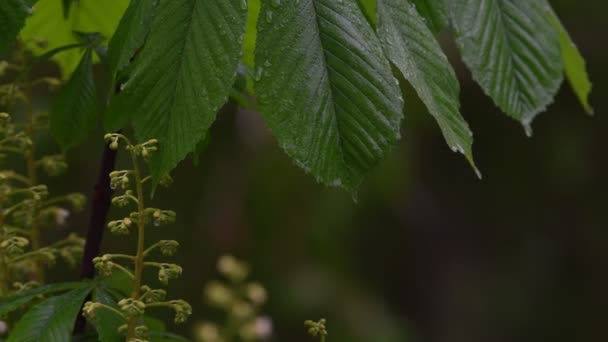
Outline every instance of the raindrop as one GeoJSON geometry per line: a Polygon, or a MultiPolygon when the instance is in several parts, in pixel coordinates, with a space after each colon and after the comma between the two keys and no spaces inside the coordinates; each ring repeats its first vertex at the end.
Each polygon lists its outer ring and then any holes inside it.
{"type": "Polygon", "coordinates": [[[243,10],[247,10],[247,0],[241,0],[240,3],[240,8],[243,10]]]}
{"type": "Polygon", "coordinates": [[[281,4],[281,0],[270,0],[270,3],[273,8],[278,8],[281,4]]]}

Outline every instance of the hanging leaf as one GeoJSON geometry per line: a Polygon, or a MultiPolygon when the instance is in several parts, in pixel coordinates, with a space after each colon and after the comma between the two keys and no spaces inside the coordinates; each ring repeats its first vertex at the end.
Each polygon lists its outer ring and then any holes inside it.
{"type": "Polygon", "coordinates": [[[586,112],[592,115],[594,111],[589,102],[589,96],[592,90],[592,85],[587,70],[585,60],[563,25],[553,10],[548,2],[545,2],[548,14],[551,19],[554,26],[558,30],[562,57],[566,76],[572,88],[586,112]]]}
{"type": "Polygon", "coordinates": [[[83,56],[79,65],[57,98],[52,108],[50,115],[50,128],[52,133],[64,150],[80,143],[86,138],[95,127],[99,110],[99,105],[97,97],[93,75],[93,57],[92,49],[87,49],[83,56]]]}
{"type": "Polygon", "coordinates": [[[473,76],[486,92],[503,111],[523,124],[528,134],[532,134],[530,126],[533,119],[551,103],[563,79],[563,68],[558,34],[539,0],[454,0],[450,2],[450,13],[458,44],[464,60],[472,72],[473,76]]]}
{"type": "Polygon", "coordinates": [[[81,305],[94,286],[92,282],[85,285],[88,285],[70,291],[64,294],[52,297],[45,300],[31,308],[17,323],[8,338],[7,342],[61,342],[70,341],[72,330],[77,316],[80,312],[81,305]]]}
{"type": "Polygon", "coordinates": [[[156,180],[167,173],[202,141],[215,118],[217,112],[226,101],[231,90],[241,53],[247,11],[241,0],[218,1],[214,0],[174,0],[161,2],[144,46],[126,73],[120,86],[121,92],[114,97],[108,115],[132,117],[138,139],[142,141],[152,138],[159,139],[160,149],[150,163],[156,180]]]}
{"type": "Polygon", "coordinates": [[[458,80],[446,56],[423,19],[409,0],[378,0],[378,31],[388,57],[412,85],[430,112],[437,121],[450,148],[455,151],[462,152],[473,166],[472,145],[473,140],[472,133],[459,111],[459,85],[458,80]]]}
{"type": "Polygon", "coordinates": [[[256,51],[256,90],[263,115],[283,149],[303,168],[314,175],[320,182],[354,191],[362,180],[365,174],[383,158],[399,138],[399,128],[402,117],[402,102],[398,83],[392,74],[390,65],[383,53],[380,42],[364,16],[355,0],[322,0],[276,1],[264,1],[258,26],[258,41],[256,51]]]}
{"type": "MultiPolygon", "coordinates": [[[[72,1],[67,19],[64,16],[64,10],[62,1],[54,0],[39,0],[34,7],[34,13],[26,22],[25,26],[20,35],[20,39],[36,54],[40,55],[50,50],[79,42],[73,31],[87,32],[97,32],[106,38],[111,38],[128,4],[126,0],[86,0],[72,1]]],[[[78,50],[70,50],[54,56],[53,60],[59,64],[64,79],[68,79],[77,66],[81,56],[78,50]]]]}
{"type": "Polygon", "coordinates": [[[0,53],[2,53],[12,45],[15,41],[15,39],[19,32],[23,27],[27,17],[32,13],[32,9],[25,3],[21,0],[2,0],[0,3],[0,53]]]}
{"type": "Polygon", "coordinates": [[[413,4],[416,6],[416,10],[426,19],[426,23],[433,32],[433,33],[437,33],[443,30],[447,26],[448,22],[448,14],[446,9],[445,0],[412,0],[413,4]]]}

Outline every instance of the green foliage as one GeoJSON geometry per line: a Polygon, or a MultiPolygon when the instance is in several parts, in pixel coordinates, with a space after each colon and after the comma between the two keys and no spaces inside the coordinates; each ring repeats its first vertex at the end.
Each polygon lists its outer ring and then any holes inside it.
{"type": "Polygon", "coordinates": [[[62,292],[79,288],[85,285],[80,282],[72,282],[68,283],[56,283],[42,286],[23,291],[4,300],[0,304],[0,317],[4,317],[11,312],[21,308],[25,305],[36,299],[40,298],[41,295],[48,295],[57,292],[62,292]]]}
{"type": "MultiPolygon", "coordinates": [[[[64,8],[59,1],[40,0],[21,35],[22,41],[36,53],[78,42],[72,31],[99,32],[112,39],[109,45],[108,70],[113,91],[104,118],[106,130],[111,131],[133,124],[139,142],[157,138],[162,148],[149,164],[156,182],[205,141],[217,113],[229,96],[243,106],[250,106],[251,101],[238,92],[247,91],[255,95],[261,112],[280,145],[295,162],[322,183],[342,187],[354,193],[366,174],[381,161],[399,138],[402,109],[401,92],[393,74],[396,69],[410,82],[439,125],[450,148],[462,152],[473,166],[472,133],[460,113],[458,81],[434,35],[451,23],[464,60],[478,83],[503,111],[523,124],[529,133],[532,120],[552,102],[565,73],[586,111],[592,112],[588,99],[591,86],[582,57],[546,0],[470,0],[441,1],[419,0],[353,0],[331,1],[232,0],[223,2],[204,0],[151,1],[133,0],[125,11],[125,2],[84,0],[70,4],[67,19],[62,16],[64,8]],[[232,88],[239,60],[253,70],[246,81],[247,87],[232,88]],[[48,43],[42,49],[39,37],[48,43]],[[249,77],[257,81],[251,88],[249,77]],[[123,12],[117,31],[113,33],[123,12]]],[[[66,120],[65,109],[53,126],[55,135],[67,146],[78,143],[93,124],[90,115],[76,115],[77,120],[66,120]]],[[[79,51],[72,50],[53,56],[67,75],[74,69],[79,51]]],[[[95,113],[95,104],[89,96],[73,103],[83,105],[76,113],[95,113]]],[[[65,97],[69,97],[71,82],[66,85],[65,97]]]]}
{"type": "Polygon", "coordinates": [[[80,143],[88,136],[95,127],[97,122],[97,116],[100,107],[97,99],[96,88],[93,76],[93,50],[89,48],[85,52],[77,68],[72,75],[69,81],[65,85],[61,94],[57,97],[52,109],[50,117],[50,125],[51,131],[64,150],[80,143]]]}
{"type": "Polygon", "coordinates": [[[0,4],[0,53],[2,53],[12,44],[13,44],[17,35],[24,25],[26,19],[31,12],[31,8],[21,0],[2,0],[0,4]]]}
{"type": "Polygon", "coordinates": [[[324,184],[343,187],[354,192],[368,171],[377,164],[400,137],[399,133],[403,103],[397,81],[393,75],[388,61],[384,56],[379,39],[365,18],[355,0],[334,1],[316,0],[286,2],[272,1],[263,3],[261,15],[264,20],[258,20],[258,41],[256,49],[256,90],[261,111],[283,149],[302,167],[324,184]]]}
{"type": "Polygon", "coordinates": [[[446,0],[412,0],[412,2],[416,7],[417,11],[426,19],[426,22],[429,27],[434,33],[439,33],[449,22],[447,9],[445,5],[446,0]]]}
{"type": "Polygon", "coordinates": [[[473,140],[471,131],[459,112],[459,84],[455,74],[447,58],[442,51],[431,30],[427,27],[423,17],[419,15],[414,6],[407,0],[378,0],[378,32],[388,57],[401,72],[405,79],[410,82],[430,112],[436,119],[443,133],[447,143],[453,150],[463,153],[473,166],[472,144],[473,140]]]}
{"type": "Polygon", "coordinates": [[[585,110],[590,114],[593,114],[593,109],[590,104],[588,99],[592,89],[592,84],[589,78],[586,68],[586,63],[580,52],[557,16],[547,3],[546,7],[549,12],[548,14],[559,33],[559,38],[563,62],[566,76],[570,84],[582,105],[585,110]]]}
{"type": "MultiPolygon", "coordinates": [[[[65,19],[62,1],[56,0],[41,0],[36,3],[33,14],[27,21],[25,26],[20,35],[21,41],[36,54],[42,54],[53,49],[80,42],[73,32],[97,32],[107,38],[112,36],[129,2],[122,0],[87,0],[71,1],[69,15],[65,19]]],[[[74,50],[58,54],[52,58],[60,65],[63,78],[67,79],[79,63],[81,56],[79,51],[74,50]]]]}
{"type": "Polygon", "coordinates": [[[551,22],[542,3],[538,1],[520,0],[456,0],[449,3],[457,42],[465,62],[472,71],[473,76],[486,92],[503,111],[523,124],[529,134],[531,134],[531,123],[535,116],[546,108],[552,101],[563,79],[563,70],[558,34],[551,22]]]}
{"type": "MultiPolygon", "coordinates": [[[[127,117],[132,118],[138,140],[143,141],[153,138],[160,139],[162,148],[152,162],[155,179],[169,172],[204,139],[219,109],[226,101],[232,87],[241,51],[247,13],[239,0],[222,1],[206,0],[177,0],[161,2],[144,45],[120,82],[120,93],[114,97],[108,117],[123,120],[127,117]]],[[[115,128],[115,121],[110,119],[107,126],[115,128]]]]}
{"type": "Polygon", "coordinates": [[[31,308],[19,321],[16,325],[7,342],[64,342],[70,340],[73,326],[76,318],[80,310],[82,303],[93,288],[93,283],[82,283],[80,287],[60,295],[48,298],[31,308]]]}

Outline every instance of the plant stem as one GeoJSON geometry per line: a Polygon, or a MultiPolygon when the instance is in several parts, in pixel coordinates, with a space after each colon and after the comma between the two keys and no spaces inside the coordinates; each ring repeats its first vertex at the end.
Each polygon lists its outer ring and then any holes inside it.
{"type": "Polygon", "coordinates": [[[90,215],[86,239],[81,266],[80,279],[92,279],[95,274],[93,259],[100,254],[101,246],[106,219],[110,206],[113,192],[110,186],[110,182],[109,173],[114,170],[117,151],[110,149],[107,144],[104,149],[97,179],[92,196],[90,215]]]}
{"type": "MultiPolygon", "coordinates": [[[[138,230],[137,253],[135,254],[133,287],[131,297],[133,300],[138,300],[140,296],[140,290],[143,271],[144,267],[145,247],[145,219],[144,212],[145,208],[144,203],[144,196],[142,178],[136,154],[131,148],[129,151],[131,156],[135,181],[138,213],[138,218],[137,222],[138,230]]],[[[127,341],[129,341],[135,337],[135,330],[138,317],[133,317],[128,320],[127,341]]]]}
{"type": "MultiPolygon", "coordinates": [[[[117,151],[110,149],[108,144],[105,144],[100,164],[98,177],[91,198],[90,213],[86,238],[81,264],[80,279],[92,279],[95,275],[95,271],[93,259],[100,254],[105,224],[110,205],[113,192],[110,186],[110,182],[109,173],[113,171],[115,166],[117,151]]],[[[74,328],[74,334],[77,335],[83,334],[86,326],[86,320],[83,315],[79,315],[74,328]]]]}

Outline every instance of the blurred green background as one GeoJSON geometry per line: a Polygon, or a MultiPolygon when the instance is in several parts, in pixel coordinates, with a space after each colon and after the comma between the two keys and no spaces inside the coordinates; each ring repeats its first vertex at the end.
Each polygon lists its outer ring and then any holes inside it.
{"type": "MultiPolygon", "coordinates": [[[[607,120],[604,110],[608,104],[606,84],[608,77],[608,51],[601,36],[606,32],[607,3],[599,0],[551,1],[586,58],[595,88],[591,100],[597,116],[587,117],[565,83],[554,104],[534,122],[534,137],[527,139],[521,126],[499,112],[471,79],[447,33],[441,38],[461,80],[463,113],[475,134],[474,156],[485,178],[479,181],[462,156],[449,151],[438,128],[411,89],[405,89],[406,111],[402,140],[362,186],[356,202],[345,192],[320,186],[290,161],[277,145],[257,112],[229,109],[221,113],[212,131],[212,141],[196,166],[188,159],[173,174],[174,186],[158,192],[153,205],[178,212],[177,224],[154,230],[148,238],[176,238],[183,244],[176,259],[184,268],[183,278],[171,283],[169,293],[188,299],[195,308],[189,324],[174,329],[188,335],[196,321],[216,316],[203,302],[203,284],[218,277],[214,265],[220,254],[231,253],[250,262],[254,278],[267,286],[270,298],[264,311],[274,322],[274,341],[310,341],[303,325],[304,319],[328,318],[331,341],[376,342],[410,341],[445,342],[607,341],[608,337],[608,185],[607,120]]],[[[69,175],[49,184],[53,193],[76,191],[91,194],[103,145],[101,129],[83,145],[69,152],[69,175]]],[[[106,235],[104,251],[127,250],[134,241],[106,235]]],[[[85,213],[72,217],[72,226],[84,235],[87,219],[85,213]]],[[[47,107],[48,96],[40,94],[40,107],[47,107]]],[[[76,279],[77,272],[67,270],[62,274],[76,279]]],[[[113,210],[111,219],[121,214],[113,210]]]]}

